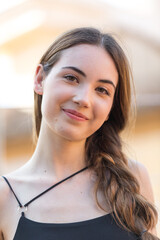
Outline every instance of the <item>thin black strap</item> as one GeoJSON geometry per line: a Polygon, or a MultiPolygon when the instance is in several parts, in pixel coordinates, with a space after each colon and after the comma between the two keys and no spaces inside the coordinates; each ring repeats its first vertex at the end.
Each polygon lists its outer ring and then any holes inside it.
{"type": "Polygon", "coordinates": [[[20,209],[21,211],[21,215],[24,216],[24,212],[27,211],[27,207],[28,205],[39,197],[46,193],[47,192],[61,183],[65,181],[79,173],[87,169],[88,168],[90,167],[88,166],[84,168],[64,179],[50,187],[46,190],[44,191],[40,194],[35,197],[24,205],[23,206],[14,192],[12,187],[6,177],[2,176],[8,185],[15,197],[19,204],[20,209]]]}
{"type": "Polygon", "coordinates": [[[2,176],[8,185],[10,189],[14,195],[20,207],[22,207],[22,205],[15,193],[7,178],[3,176],[2,176]]]}
{"type": "Polygon", "coordinates": [[[90,167],[88,166],[82,169],[77,172],[76,172],[73,174],[69,176],[55,184],[50,187],[46,190],[41,193],[25,204],[24,203],[24,207],[27,207],[30,203],[34,201],[41,196],[47,192],[61,183],[65,181],[79,173],[87,169],[88,168],[90,167]]]}

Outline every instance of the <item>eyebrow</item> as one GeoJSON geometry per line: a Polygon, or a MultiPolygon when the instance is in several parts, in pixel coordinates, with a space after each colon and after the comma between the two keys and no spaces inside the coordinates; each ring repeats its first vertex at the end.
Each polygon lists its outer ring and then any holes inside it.
{"type": "MultiPolygon", "coordinates": [[[[83,77],[87,77],[85,73],[76,67],[72,66],[65,66],[67,67],[62,67],[62,69],[71,69],[82,75],[83,77]]],[[[100,82],[110,84],[114,87],[115,90],[116,88],[116,87],[112,81],[111,80],[103,79],[99,79],[98,82],[100,82]]]]}
{"type": "Polygon", "coordinates": [[[99,82],[111,84],[114,88],[115,90],[116,88],[116,87],[112,81],[110,80],[105,80],[101,79],[97,81],[99,82]]]}
{"type": "Polygon", "coordinates": [[[77,68],[72,66],[66,66],[68,67],[63,67],[63,69],[68,69],[68,68],[73,70],[85,77],[86,77],[86,74],[84,72],[77,68]]]}

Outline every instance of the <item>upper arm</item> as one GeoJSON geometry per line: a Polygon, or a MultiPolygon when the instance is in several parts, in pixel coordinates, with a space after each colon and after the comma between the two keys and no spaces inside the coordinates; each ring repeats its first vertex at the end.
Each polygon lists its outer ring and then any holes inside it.
{"type": "Polygon", "coordinates": [[[147,200],[153,204],[154,204],[154,198],[153,191],[150,178],[149,174],[146,168],[143,164],[139,163],[137,163],[138,165],[138,170],[136,174],[138,176],[136,176],[140,186],[140,192],[147,200]]]}
{"type": "MultiPolygon", "coordinates": [[[[152,204],[154,204],[154,196],[151,182],[149,174],[146,167],[141,163],[135,161],[131,161],[130,164],[132,171],[134,174],[134,175],[138,181],[140,188],[140,192],[143,197],[149,202],[152,204]]],[[[155,235],[156,235],[156,228],[152,229],[149,232],[155,235]]]]}
{"type": "Polygon", "coordinates": [[[0,177],[0,240],[4,240],[3,233],[3,221],[5,218],[5,210],[7,199],[8,193],[8,189],[7,185],[2,177],[0,177]]]}

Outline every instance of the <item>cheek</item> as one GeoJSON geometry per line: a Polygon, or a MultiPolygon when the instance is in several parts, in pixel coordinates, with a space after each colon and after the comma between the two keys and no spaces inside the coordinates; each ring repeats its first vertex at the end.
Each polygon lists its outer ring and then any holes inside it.
{"type": "Polygon", "coordinates": [[[62,81],[59,81],[55,82],[51,82],[51,83],[49,82],[44,90],[44,94],[45,98],[47,98],[52,101],[60,102],[61,100],[61,102],[65,100],[65,99],[69,99],[69,97],[71,97],[74,93],[74,89],[70,87],[69,87],[62,81]]]}
{"type": "Polygon", "coordinates": [[[69,100],[71,95],[69,91],[66,90],[68,89],[63,89],[63,88],[59,86],[55,86],[50,89],[48,87],[48,89],[46,88],[44,92],[42,102],[42,106],[41,111],[43,116],[44,114],[49,117],[50,116],[56,115],[65,102],[69,100]],[[53,91],[50,90],[53,89],[53,91]]]}
{"type": "Polygon", "coordinates": [[[99,101],[95,106],[95,110],[94,108],[95,115],[99,120],[99,121],[103,123],[106,119],[108,116],[110,112],[112,107],[112,102],[114,101],[110,100],[108,101],[99,101]]]}
{"type": "Polygon", "coordinates": [[[42,104],[41,108],[42,116],[49,117],[50,117],[51,114],[55,113],[56,107],[57,109],[56,105],[57,99],[56,101],[57,96],[53,93],[55,92],[47,92],[47,93],[46,95],[46,91],[43,95],[42,100],[42,104]]]}
{"type": "Polygon", "coordinates": [[[94,112],[93,110],[94,114],[93,121],[90,125],[90,131],[93,133],[99,129],[108,118],[112,105],[112,102],[110,102],[110,103],[106,101],[104,102],[105,101],[102,101],[98,102],[98,103],[94,105],[94,112]],[[96,122],[95,120],[96,118],[96,122]]]}

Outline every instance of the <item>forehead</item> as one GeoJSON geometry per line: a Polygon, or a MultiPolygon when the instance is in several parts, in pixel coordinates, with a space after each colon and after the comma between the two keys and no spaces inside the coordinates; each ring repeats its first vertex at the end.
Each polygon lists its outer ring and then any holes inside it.
{"type": "Polygon", "coordinates": [[[114,62],[107,51],[103,48],[99,46],[87,44],[81,44],[69,48],[62,51],[61,58],[60,57],[61,62],[65,62],[65,61],[77,63],[79,64],[84,62],[82,61],[88,61],[88,63],[96,64],[100,61],[106,63],[104,64],[111,63],[111,61],[114,65],[114,62]]]}

